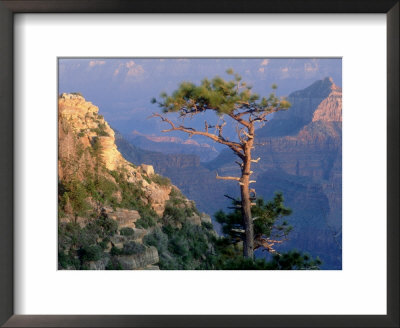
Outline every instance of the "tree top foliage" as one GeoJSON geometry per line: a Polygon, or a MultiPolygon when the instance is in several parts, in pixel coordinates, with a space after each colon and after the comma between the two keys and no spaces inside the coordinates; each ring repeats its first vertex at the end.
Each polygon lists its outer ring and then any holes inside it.
{"type": "MultiPolygon", "coordinates": [[[[227,114],[232,115],[244,111],[250,114],[258,112],[273,112],[279,110],[290,108],[290,103],[283,98],[276,97],[274,91],[267,97],[261,97],[252,91],[252,86],[242,81],[242,77],[229,68],[226,72],[233,78],[229,80],[225,80],[221,77],[217,76],[210,80],[205,77],[198,86],[191,82],[182,82],[177,89],[170,95],[163,93],[160,96],[162,100],[158,101],[154,97],[151,103],[158,103],[165,113],[172,112],[180,112],[181,116],[189,114],[196,114],[208,110],[213,110],[219,115],[227,114]]],[[[276,85],[272,85],[272,89],[276,90],[276,85]]]]}

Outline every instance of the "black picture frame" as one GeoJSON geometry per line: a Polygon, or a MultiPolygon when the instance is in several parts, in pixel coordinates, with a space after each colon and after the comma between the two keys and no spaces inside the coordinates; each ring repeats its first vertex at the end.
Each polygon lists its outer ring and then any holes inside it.
{"type": "Polygon", "coordinates": [[[177,0],[79,0],[26,0],[0,0],[0,143],[1,154],[0,159],[0,206],[1,210],[0,227],[0,323],[6,327],[198,327],[202,326],[209,327],[399,327],[399,162],[399,16],[399,0],[207,0],[199,1],[177,0]],[[14,197],[13,178],[14,174],[13,117],[13,22],[15,13],[386,13],[387,19],[387,244],[387,315],[294,315],[286,316],[278,315],[226,316],[222,315],[206,316],[198,315],[194,316],[164,315],[137,316],[121,315],[116,316],[62,315],[14,315],[13,280],[13,206],[14,197]]]}

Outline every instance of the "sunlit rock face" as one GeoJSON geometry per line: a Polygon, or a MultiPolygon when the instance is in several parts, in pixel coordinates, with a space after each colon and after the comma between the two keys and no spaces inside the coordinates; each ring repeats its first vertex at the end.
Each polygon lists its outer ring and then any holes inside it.
{"type": "Polygon", "coordinates": [[[332,82],[331,91],[327,98],[322,101],[317,108],[314,113],[312,120],[313,122],[317,121],[332,122],[342,122],[342,92],[341,88],[337,86],[333,83],[332,79],[328,79],[332,82]]]}
{"type": "Polygon", "coordinates": [[[128,165],[118,150],[115,144],[115,133],[101,115],[98,114],[99,108],[86,100],[81,95],[67,94],[62,94],[59,100],[59,113],[66,122],[69,122],[72,129],[78,136],[81,142],[86,146],[90,146],[93,139],[97,138],[99,142],[102,152],[101,156],[107,169],[114,170],[121,166],[123,167],[128,165]]]}
{"type": "MultiPolygon", "coordinates": [[[[149,200],[151,205],[158,215],[162,216],[165,208],[165,204],[169,199],[169,194],[171,190],[171,186],[161,186],[151,181],[150,177],[155,174],[153,166],[144,164],[138,167],[127,161],[121,154],[117,148],[115,141],[115,132],[104,119],[103,116],[98,114],[99,108],[86,100],[80,94],[64,94],[59,97],[59,179],[68,178],[72,173],[78,174],[79,178],[84,179],[84,172],[94,172],[98,159],[106,169],[112,171],[125,171],[128,181],[142,186],[144,192],[149,200]],[[87,152],[84,150],[93,150],[95,142],[99,148],[99,159],[92,156],[92,151],[87,152]],[[77,156],[80,151],[84,151],[82,156],[77,156]],[[67,161],[69,165],[61,165],[67,161]]],[[[110,180],[114,180],[112,177],[104,173],[110,180]]]]}
{"type": "MultiPolygon", "coordinates": [[[[117,148],[115,133],[99,112],[99,108],[87,101],[79,94],[65,94],[59,95],[58,112],[58,197],[59,203],[58,212],[59,234],[59,267],[63,269],[79,269],[102,270],[108,269],[141,270],[158,270],[162,264],[161,257],[171,259],[175,257],[163,249],[159,255],[157,247],[146,243],[146,237],[156,230],[161,233],[163,226],[178,219],[180,229],[186,224],[200,226],[211,222],[211,217],[197,211],[194,202],[185,197],[177,187],[172,184],[170,180],[160,175],[160,171],[148,162],[136,159],[127,161],[117,148]],[[177,214],[172,210],[173,206],[179,207],[181,211],[177,214]]],[[[204,237],[208,237],[204,229],[199,229],[204,237]]]]}

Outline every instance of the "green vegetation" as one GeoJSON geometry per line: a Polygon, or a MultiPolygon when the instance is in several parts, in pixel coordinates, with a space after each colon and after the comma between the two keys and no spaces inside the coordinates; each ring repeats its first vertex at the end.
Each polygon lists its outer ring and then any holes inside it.
{"type": "MultiPolygon", "coordinates": [[[[204,222],[199,226],[192,224],[187,219],[189,215],[187,206],[182,206],[181,194],[176,191],[167,206],[162,219],[162,226],[156,226],[144,239],[145,245],[155,246],[159,252],[160,260],[159,264],[160,269],[175,270],[187,269],[192,270],[204,269],[221,270],[286,270],[319,269],[321,262],[318,258],[314,260],[309,255],[296,251],[292,251],[280,254],[270,247],[271,255],[270,260],[262,259],[250,259],[242,257],[243,247],[242,237],[239,232],[232,232],[231,229],[241,230],[241,217],[236,210],[227,214],[221,211],[215,215],[221,224],[225,233],[225,237],[218,237],[213,230],[212,224],[204,222]]],[[[260,217],[255,229],[257,238],[256,243],[262,240],[270,241],[272,237],[278,239],[278,235],[284,239],[289,233],[291,228],[283,218],[292,212],[283,205],[283,198],[281,194],[277,194],[271,202],[265,202],[261,199],[257,200],[257,205],[253,207],[254,217],[260,217]]]]}
{"type": "Polygon", "coordinates": [[[67,183],[59,181],[58,188],[59,201],[58,203],[59,211],[59,216],[66,212],[74,215],[75,217],[80,216],[87,216],[87,211],[91,208],[86,200],[88,196],[86,189],[83,183],[79,181],[74,179],[67,183]]]}
{"type": "Polygon", "coordinates": [[[119,188],[121,195],[122,199],[117,205],[118,207],[137,210],[141,217],[136,223],[136,227],[147,228],[154,226],[158,217],[155,211],[151,207],[150,203],[143,201],[147,198],[144,192],[138,185],[128,182],[126,177],[123,172],[112,171],[108,171],[114,178],[119,188]]]}
{"type": "Polygon", "coordinates": [[[144,237],[144,243],[149,246],[155,246],[158,251],[160,259],[159,264],[160,269],[175,270],[188,270],[213,269],[215,253],[214,247],[217,237],[210,224],[203,224],[199,226],[189,222],[188,218],[198,211],[194,209],[192,203],[186,201],[183,195],[176,188],[172,188],[170,195],[170,199],[166,204],[165,210],[160,224],[151,229],[151,232],[144,237]]]}
{"type": "Polygon", "coordinates": [[[145,246],[142,244],[132,241],[131,241],[123,245],[122,254],[124,255],[128,255],[139,254],[145,251],[145,246]]]}
{"type": "Polygon", "coordinates": [[[113,246],[110,252],[111,256],[130,255],[139,254],[144,252],[146,248],[143,244],[137,243],[133,241],[129,241],[128,243],[124,244],[122,249],[113,246]]]}
{"type": "Polygon", "coordinates": [[[176,188],[173,187],[170,192],[170,198],[172,199],[174,198],[183,199],[184,197],[180,190],[176,188]]]}
{"type": "Polygon", "coordinates": [[[274,255],[272,260],[269,262],[270,270],[300,270],[307,269],[318,270],[322,263],[322,262],[319,258],[313,259],[310,255],[306,253],[304,254],[298,251],[292,251],[279,255],[274,255]]]}
{"type": "Polygon", "coordinates": [[[166,203],[163,218],[162,220],[165,225],[171,224],[178,224],[176,223],[183,224],[187,219],[187,218],[191,217],[195,214],[199,215],[200,214],[195,206],[191,203],[187,203],[187,201],[180,191],[176,188],[172,188],[170,194],[170,199],[166,203]]]}
{"type": "Polygon", "coordinates": [[[203,228],[207,229],[208,230],[213,230],[213,224],[208,222],[202,222],[201,224],[203,228]]]}
{"type": "Polygon", "coordinates": [[[147,229],[156,225],[156,215],[153,215],[151,211],[152,210],[146,210],[146,214],[143,213],[143,208],[141,212],[143,215],[140,219],[136,221],[135,225],[139,228],[147,229]]]}
{"type": "Polygon", "coordinates": [[[272,257],[272,260],[268,261],[261,259],[252,260],[237,256],[236,258],[229,259],[224,262],[220,264],[219,269],[226,270],[318,270],[322,262],[318,258],[314,260],[309,255],[301,253],[297,251],[292,251],[279,255],[277,254],[272,257]]]}
{"type": "Polygon", "coordinates": [[[142,177],[148,184],[151,184],[151,180],[147,175],[143,174],[142,177]]]}
{"type": "MultiPolygon", "coordinates": [[[[261,247],[268,248],[272,254],[274,250],[272,245],[281,243],[285,241],[292,228],[284,218],[288,216],[292,213],[291,209],[285,207],[283,195],[280,193],[276,193],[273,200],[265,203],[262,198],[258,198],[251,208],[251,214],[253,219],[254,231],[254,241],[255,249],[261,247]]],[[[216,220],[222,225],[222,230],[225,235],[229,239],[231,243],[237,243],[242,241],[246,238],[244,237],[245,229],[243,222],[241,210],[239,206],[240,201],[236,200],[233,200],[232,205],[234,206],[234,210],[230,213],[226,214],[222,211],[217,212],[215,215],[216,220]]]]}
{"type": "Polygon", "coordinates": [[[100,215],[98,218],[90,219],[87,225],[83,227],[76,223],[59,223],[58,232],[58,260],[60,268],[67,269],[87,269],[88,262],[93,261],[97,261],[108,256],[108,254],[104,253],[105,246],[108,242],[110,237],[114,235],[117,231],[117,224],[114,220],[110,219],[105,215],[100,215]]]}
{"type": "Polygon", "coordinates": [[[212,231],[201,226],[197,226],[188,222],[186,222],[179,228],[170,224],[162,227],[157,227],[149,234],[144,237],[144,244],[157,247],[160,259],[159,265],[160,269],[175,270],[196,270],[213,269],[214,249],[213,247],[216,237],[212,231]]]}
{"type": "Polygon", "coordinates": [[[90,131],[96,133],[98,137],[99,136],[109,136],[109,135],[106,131],[106,125],[102,123],[99,123],[97,128],[91,128],[90,131]]]}
{"type": "Polygon", "coordinates": [[[99,140],[97,136],[92,138],[91,137],[90,144],[91,142],[91,147],[89,147],[89,151],[91,155],[95,160],[95,165],[98,167],[102,164],[100,155],[102,150],[102,147],[99,140]]]}
{"type": "Polygon", "coordinates": [[[118,191],[118,186],[105,177],[100,175],[94,175],[87,172],[85,180],[79,181],[75,179],[70,181],[59,181],[58,194],[59,217],[63,216],[65,213],[74,215],[77,217],[89,217],[92,209],[88,201],[89,197],[93,201],[100,205],[100,204],[109,205],[114,207],[119,205],[113,194],[118,191]]]}
{"type": "Polygon", "coordinates": [[[155,174],[151,176],[151,180],[155,183],[161,186],[167,186],[171,185],[171,182],[169,178],[161,176],[162,175],[155,174]]]}
{"type": "Polygon", "coordinates": [[[108,270],[121,270],[123,269],[121,265],[116,257],[111,257],[110,260],[107,265],[105,269],[108,270]]]}
{"type": "MultiPolygon", "coordinates": [[[[227,69],[226,73],[234,77],[231,81],[227,81],[218,76],[211,80],[204,78],[199,85],[189,82],[182,82],[177,89],[170,96],[163,92],[160,96],[161,100],[159,102],[155,97],[150,101],[153,103],[158,103],[164,112],[179,112],[182,114],[192,113],[196,111],[201,112],[208,110],[212,110],[220,115],[225,114],[231,114],[239,109],[246,110],[253,108],[257,108],[259,112],[270,111],[280,108],[285,109],[289,108],[290,104],[284,99],[278,99],[273,92],[267,97],[261,97],[252,91],[252,86],[242,81],[242,77],[231,69],[227,69]]],[[[276,85],[272,85],[272,89],[277,89],[276,85]]]]}
{"type": "Polygon", "coordinates": [[[103,249],[98,245],[90,245],[88,246],[84,246],[79,249],[77,253],[80,259],[83,263],[85,262],[92,261],[96,261],[101,259],[103,253],[103,249]]]}
{"type": "Polygon", "coordinates": [[[132,236],[134,235],[134,231],[133,229],[128,227],[123,227],[125,228],[121,228],[120,231],[120,235],[125,236],[132,236]]]}
{"type": "MultiPolygon", "coordinates": [[[[204,222],[199,226],[190,223],[181,212],[169,212],[164,214],[162,226],[156,226],[144,239],[144,244],[156,247],[159,253],[160,259],[159,265],[160,269],[173,270],[287,270],[318,269],[322,262],[318,258],[314,259],[310,256],[297,251],[292,251],[280,254],[276,252],[272,255],[270,260],[262,259],[247,259],[242,256],[242,243],[229,235],[222,237],[218,237],[213,230],[212,224],[204,222]]],[[[259,204],[266,208],[271,209],[271,203],[277,204],[277,202],[271,202],[265,203],[260,201],[259,204]]],[[[276,230],[271,228],[270,223],[267,223],[268,229],[272,233],[276,230]]],[[[277,209],[275,205],[271,213],[276,216],[277,209]]],[[[232,217],[228,213],[225,217],[232,217]]],[[[281,196],[277,196],[277,200],[281,196]]]]}
{"type": "Polygon", "coordinates": [[[233,211],[227,214],[222,211],[217,212],[215,215],[217,221],[222,225],[223,237],[216,241],[216,253],[217,255],[215,265],[217,269],[242,270],[287,270],[318,269],[322,262],[318,258],[314,260],[310,255],[295,251],[291,251],[284,253],[278,253],[275,246],[280,244],[287,240],[289,234],[292,228],[284,218],[290,215],[292,211],[284,205],[284,199],[282,193],[276,193],[273,200],[266,202],[262,198],[257,199],[251,209],[252,217],[254,221],[254,241],[255,249],[260,248],[267,251],[272,254],[272,258],[268,262],[264,259],[251,259],[241,256],[245,234],[242,217],[240,210],[237,206],[239,200],[233,200],[233,211]]]}

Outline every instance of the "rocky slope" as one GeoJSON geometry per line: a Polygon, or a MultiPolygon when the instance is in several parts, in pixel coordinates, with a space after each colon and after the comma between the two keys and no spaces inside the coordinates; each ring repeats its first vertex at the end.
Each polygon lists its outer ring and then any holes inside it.
{"type": "Polygon", "coordinates": [[[197,233],[211,237],[207,230],[212,229],[210,217],[198,212],[193,202],[184,197],[170,181],[154,172],[153,166],[144,164],[136,165],[129,162],[121,155],[115,143],[115,134],[103,117],[98,113],[99,109],[91,103],[86,101],[80,94],[62,94],[59,98],[58,117],[59,133],[58,140],[59,156],[58,161],[59,195],[59,269],[156,269],[164,257],[168,257],[169,265],[177,265],[175,255],[167,250],[160,254],[158,244],[148,242],[146,238],[161,229],[166,222],[178,230],[187,224],[199,227],[197,233]],[[208,225],[206,230],[202,224],[208,225]]]}
{"type": "MultiPolygon", "coordinates": [[[[90,159],[90,151],[95,147],[99,148],[99,159],[106,170],[113,171],[124,171],[128,182],[142,185],[145,197],[149,202],[158,215],[162,215],[171,190],[171,186],[161,186],[151,181],[150,176],[154,174],[154,170],[144,164],[138,167],[125,160],[117,148],[115,141],[115,133],[101,115],[98,114],[99,108],[86,101],[82,96],[70,94],[62,94],[59,100],[59,122],[60,126],[59,131],[59,177],[61,180],[70,178],[73,172],[83,179],[85,171],[94,172],[96,161],[90,159]]],[[[102,174],[112,181],[116,179],[104,172],[102,174]]]]}

